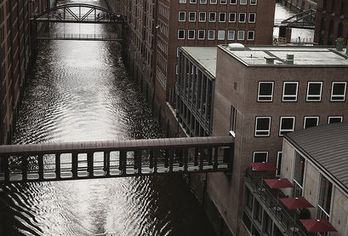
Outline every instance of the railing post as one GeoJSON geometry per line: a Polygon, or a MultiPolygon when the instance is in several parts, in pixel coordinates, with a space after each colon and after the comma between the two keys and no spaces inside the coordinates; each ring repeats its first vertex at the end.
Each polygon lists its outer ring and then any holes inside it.
{"type": "Polygon", "coordinates": [[[43,156],[44,156],[43,154],[39,154],[38,157],[38,169],[39,179],[42,180],[44,179],[44,167],[43,156]]]}
{"type": "Polygon", "coordinates": [[[204,162],[204,153],[203,155],[204,151],[204,149],[203,151],[201,147],[199,150],[199,168],[202,172],[203,168],[204,162]]]}
{"type": "Polygon", "coordinates": [[[94,176],[93,169],[94,169],[93,164],[93,152],[88,152],[87,155],[87,169],[89,177],[93,177],[94,176]]]}
{"type": "Polygon", "coordinates": [[[127,162],[127,151],[120,151],[120,160],[119,167],[121,171],[121,175],[124,176],[126,176],[127,162]]]}
{"type": "Polygon", "coordinates": [[[167,168],[169,167],[169,159],[168,161],[169,157],[169,150],[168,149],[164,149],[164,153],[165,151],[164,156],[165,154],[164,159],[165,157],[164,167],[167,168]]]}
{"type": "Polygon", "coordinates": [[[158,167],[158,162],[157,164],[158,159],[157,161],[157,156],[154,155],[154,152],[151,148],[150,152],[150,156],[152,160],[153,158],[154,164],[154,173],[157,173],[158,167]]]}
{"type": "Polygon", "coordinates": [[[196,146],[194,156],[194,166],[198,166],[198,150],[199,150],[196,146]]]}
{"type": "Polygon", "coordinates": [[[61,173],[60,162],[60,153],[56,153],[55,156],[55,167],[56,175],[56,179],[60,179],[61,178],[61,174],[60,171],[61,173]]]}
{"type": "Polygon", "coordinates": [[[173,172],[173,165],[174,151],[173,149],[169,149],[168,152],[169,150],[169,172],[173,172]]]}
{"type": "Polygon", "coordinates": [[[186,147],[183,151],[183,158],[184,172],[187,172],[188,170],[188,160],[189,156],[188,154],[188,150],[186,147]]]}
{"type": "Polygon", "coordinates": [[[149,163],[149,165],[150,169],[154,168],[154,163],[153,156],[151,152],[151,151],[150,149],[149,163]]]}
{"type": "Polygon", "coordinates": [[[22,162],[22,180],[25,181],[27,180],[28,170],[28,156],[24,155],[20,158],[22,159],[21,164],[22,162]]]}
{"type": "Polygon", "coordinates": [[[110,153],[109,151],[105,151],[104,154],[104,171],[106,176],[110,176],[110,153]]]}
{"type": "Polygon", "coordinates": [[[213,169],[216,170],[218,169],[218,155],[219,151],[218,153],[219,148],[217,145],[215,148],[214,146],[213,156],[214,154],[213,161],[213,169]]]}
{"type": "Polygon", "coordinates": [[[78,178],[78,153],[74,152],[73,154],[72,152],[72,174],[73,178],[78,178]]]}

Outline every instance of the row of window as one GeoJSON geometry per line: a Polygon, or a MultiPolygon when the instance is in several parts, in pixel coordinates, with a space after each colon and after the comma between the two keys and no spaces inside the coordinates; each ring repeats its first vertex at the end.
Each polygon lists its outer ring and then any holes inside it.
{"type": "MultiPolygon", "coordinates": [[[[225,4],[230,3],[228,4],[237,5],[235,4],[239,3],[239,5],[246,5],[248,4],[248,0],[218,0],[209,0],[209,4],[225,4]]],[[[203,4],[207,4],[208,2],[208,0],[178,0],[180,4],[181,3],[187,3],[194,4],[198,3],[203,4]]],[[[249,0],[249,4],[252,5],[257,5],[257,0],[249,0]]]]}
{"type": "Polygon", "coordinates": [[[183,40],[186,38],[190,40],[196,40],[194,39],[203,40],[207,39],[210,40],[216,40],[214,39],[221,40],[233,40],[237,39],[239,41],[244,41],[246,38],[249,42],[255,40],[255,31],[247,31],[241,30],[237,31],[237,38],[236,35],[236,31],[234,30],[196,30],[187,30],[187,37],[186,35],[186,30],[180,29],[178,31],[178,39],[183,40]]]}
{"type": "MultiPolygon", "coordinates": [[[[258,90],[257,101],[262,102],[272,102],[273,100],[274,88],[274,84],[273,80],[268,82],[258,82],[258,90]]],[[[322,100],[323,82],[308,82],[307,84],[306,101],[311,102],[318,102],[322,100]]],[[[283,86],[282,99],[283,102],[296,102],[298,98],[298,90],[299,82],[283,82],[283,86]]],[[[346,96],[347,82],[332,82],[331,88],[331,92],[330,101],[335,102],[343,102],[346,100],[346,96]]]]}
{"type": "Polygon", "coordinates": [[[229,13],[223,12],[215,13],[217,12],[199,12],[197,17],[197,12],[193,12],[179,11],[178,14],[178,21],[181,22],[186,22],[184,21],[193,22],[197,22],[195,21],[202,22],[228,22],[233,23],[237,22],[237,15],[238,17],[238,22],[241,23],[246,23],[248,20],[248,23],[256,23],[256,13],[238,13],[238,14],[234,12],[229,13]]]}
{"type": "MultiPolygon", "coordinates": [[[[256,117],[255,128],[255,136],[260,137],[266,137],[271,135],[271,117],[256,117]]],[[[280,117],[279,134],[279,136],[283,136],[285,133],[292,132],[295,130],[295,123],[296,117],[280,117]]],[[[305,116],[303,125],[304,129],[316,126],[319,124],[319,116],[305,116]]],[[[333,123],[342,122],[343,120],[343,116],[329,116],[328,118],[328,122],[329,124],[333,123]]]]}

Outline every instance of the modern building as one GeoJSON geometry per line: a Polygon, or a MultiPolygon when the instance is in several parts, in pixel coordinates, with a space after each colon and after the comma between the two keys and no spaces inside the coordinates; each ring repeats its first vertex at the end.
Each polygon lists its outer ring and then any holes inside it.
{"type": "Polygon", "coordinates": [[[319,0],[318,2],[316,23],[315,38],[315,42],[316,42],[322,45],[332,45],[336,44],[336,39],[342,37],[347,41],[348,37],[348,0],[319,0]]]}
{"type": "Polygon", "coordinates": [[[180,47],[178,54],[178,70],[176,88],[176,116],[178,119],[179,123],[186,132],[188,136],[210,136],[212,133],[213,109],[212,102],[216,72],[216,59],[217,47],[207,47],[203,48],[199,47],[180,47]]]}
{"type": "Polygon", "coordinates": [[[47,8],[47,0],[26,1],[18,0],[1,0],[0,3],[0,144],[8,143],[11,136],[12,128],[16,115],[16,109],[19,102],[21,89],[22,88],[29,69],[31,51],[30,44],[30,22],[29,20],[32,13],[36,11],[41,11],[47,8]]]}
{"type": "Polygon", "coordinates": [[[195,125],[201,126],[199,118],[202,112],[204,100],[199,100],[197,94],[206,94],[211,92],[204,86],[196,86],[200,81],[212,81],[210,106],[212,107],[211,134],[216,136],[230,134],[235,136],[235,148],[233,170],[232,175],[218,174],[209,174],[205,176],[191,176],[190,183],[198,199],[205,199],[205,207],[212,206],[207,215],[219,215],[217,225],[220,232],[229,232],[233,235],[250,235],[245,227],[241,227],[242,209],[244,195],[243,191],[245,171],[251,162],[270,162],[276,164],[280,170],[282,158],[282,137],[287,133],[312,127],[317,125],[344,121],[348,119],[347,88],[348,57],[345,51],[338,51],[333,48],[299,47],[261,47],[253,46],[245,47],[239,44],[231,44],[218,46],[216,55],[214,49],[184,47],[179,51],[178,88],[177,95],[179,105],[175,112],[178,124],[176,133],[182,135],[197,135],[195,125]],[[216,63],[215,79],[211,64],[216,56],[216,63]],[[209,50],[212,54],[209,61],[205,61],[209,50]]]}
{"type": "Polygon", "coordinates": [[[275,7],[275,0],[266,1],[248,0],[176,0],[172,1],[164,0],[149,0],[141,1],[121,0],[120,6],[124,6],[121,11],[128,19],[127,49],[128,63],[131,74],[138,81],[146,96],[154,105],[154,113],[164,122],[171,114],[166,105],[167,101],[175,108],[174,91],[176,76],[177,51],[180,46],[214,46],[218,44],[236,42],[253,45],[258,44],[266,45],[272,43],[273,22],[275,7]]]}
{"type": "MultiPolygon", "coordinates": [[[[271,193],[265,184],[258,183],[257,179],[247,178],[245,186],[245,193],[247,201],[245,201],[243,213],[243,225],[254,235],[288,235],[292,233],[296,235],[311,235],[305,227],[305,223],[297,219],[321,219],[321,221],[316,221],[318,225],[322,224],[320,228],[325,231],[326,224],[323,224],[322,220],[327,221],[331,224],[336,231],[329,234],[331,236],[341,236],[348,235],[348,229],[347,225],[348,221],[348,183],[347,178],[348,156],[348,123],[336,123],[338,124],[324,125],[304,130],[296,131],[293,133],[285,135],[283,143],[283,160],[280,175],[281,179],[289,180],[294,186],[271,193]],[[281,203],[283,199],[278,196],[288,196],[285,200],[293,198],[302,199],[310,204],[300,204],[296,205],[292,202],[292,208],[299,208],[299,214],[292,220],[294,213],[288,210],[288,206],[281,203]],[[301,207],[306,207],[306,210],[300,210],[301,207]]],[[[328,235],[323,232],[319,235],[328,235]]]]}

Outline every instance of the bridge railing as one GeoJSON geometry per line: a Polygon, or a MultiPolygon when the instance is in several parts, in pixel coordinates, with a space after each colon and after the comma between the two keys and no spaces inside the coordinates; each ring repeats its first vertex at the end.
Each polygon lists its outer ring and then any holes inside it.
{"type": "Polygon", "coordinates": [[[151,140],[138,140],[111,142],[94,142],[51,144],[40,144],[0,146],[0,182],[4,183],[15,182],[28,182],[62,180],[118,177],[161,174],[180,172],[218,172],[231,171],[233,158],[233,137],[203,137],[198,138],[155,139],[151,140]]]}
{"type": "Polygon", "coordinates": [[[91,40],[110,41],[122,41],[121,37],[117,34],[109,34],[111,33],[103,34],[83,34],[77,33],[79,34],[67,33],[40,33],[36,36],[38,40],[53,40],[51,39],[60,40],[91,40]]]}

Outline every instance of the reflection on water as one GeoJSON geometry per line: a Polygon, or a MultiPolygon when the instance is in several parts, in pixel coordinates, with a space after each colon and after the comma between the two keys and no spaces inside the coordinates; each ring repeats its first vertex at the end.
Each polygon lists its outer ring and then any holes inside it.
{"type": "MultiPolygon", "coordinates": [[[[105,42],[63,41],[42,41],[39,46],[38,57],[30,80],[25,91],[13,142],[22,144],[27,143],[103,140],[137,138],[151,138],[160,136],[158,125],[152,118],[150,109],[145,104],[134,83],[128,79],[121,57],[120,47],[117,43],[105,42]]],[[[145,177],[37,183],[27,184],[13,184],[0,190],[0,235],[122,235],[127,236],[152,235],[214,235],[203,213],[180,179],[174,175],[165,177],[145,177]]],[[[50,30],[54,32],[106,33],[112,31],[108,27],[99,25],[54,24],[50,30]]],[[[100,1],[87,1],[92,4],[100,1]]]]}

